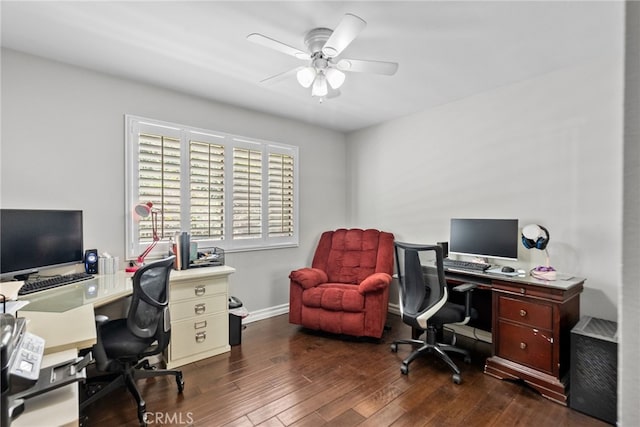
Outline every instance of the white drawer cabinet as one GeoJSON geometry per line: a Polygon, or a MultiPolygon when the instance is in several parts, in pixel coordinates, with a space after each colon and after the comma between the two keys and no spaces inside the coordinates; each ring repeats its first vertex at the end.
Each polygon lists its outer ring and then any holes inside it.
{"type": "Polygon", "coordinates": [[[236,270],[227,266],[207,267],[171,272],[170,281],[171,340],[165,356],[168,368],[176,367],[229,351],[228,298],[228,277],[236,270]]]}

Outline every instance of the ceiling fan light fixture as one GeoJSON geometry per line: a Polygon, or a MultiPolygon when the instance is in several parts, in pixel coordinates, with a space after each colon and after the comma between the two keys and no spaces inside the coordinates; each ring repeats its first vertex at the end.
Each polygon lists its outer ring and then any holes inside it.
{"type": "Polygon", "coordinates": [[[325,97],[328,93],[327,80],[323,73],[319,73],[313,83],[312,90],[312,96],[325,97]]]}
{"type": "Polygon", "coordinates": [[[296,76],[299,84],[305,88],[309,88],[313,83],[316,76],[316,72],[315,68],[311,67],[304,67],[297,72],[296,76]]]}
{"type": "Polygon", "coordinates": [[[329,84],[333,89],[337,89],[341,87],[345,80],[345,74],[339,70],[333,68],[329,68],[326,72],[326,78],[329,84]]]}

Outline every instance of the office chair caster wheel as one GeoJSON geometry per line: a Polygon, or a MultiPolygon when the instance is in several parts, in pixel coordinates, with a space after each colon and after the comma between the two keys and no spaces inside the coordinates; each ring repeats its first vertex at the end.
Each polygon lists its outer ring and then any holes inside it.
{"type": "Polygon", "coordinates": [[[452,375],[453,382],[456,384],[461,384],[462,380],[461,375],[456,373],[452,375]]]}
{"type": "Polygon", "coordinates": [[[177,376],[176,377],[176,381],[178,389],[178,393],[182,393],[184,389],[184,382],[182,374],[181,374],[177,376]]]}
{"type": "Polygon", "coordinates": [[[396,353],[398,351],[398,347],[396,343],[392,343],[390,346],[392,352],[396,353]]]}
{"type": "Polygon", "coordinates": [[[138,411],[138,415],[139,423],[140,427],[147,427],[146,412],[146,407],[145,409],[139,408],[138,411]]]}
{"type": "Polygon", "coordinates": [[[404,375],[408,375],[409,369],[408,365],[407,365],[403,363],[400,368],[401,373],[404,375]]]}
{"type": "Polygon", "coordinates": [[[140,366],[139,364],[139,368],[146,370],[157,370],[157,366],[151,365],[148,360],[144,360],[144,361],[140,366]]]}

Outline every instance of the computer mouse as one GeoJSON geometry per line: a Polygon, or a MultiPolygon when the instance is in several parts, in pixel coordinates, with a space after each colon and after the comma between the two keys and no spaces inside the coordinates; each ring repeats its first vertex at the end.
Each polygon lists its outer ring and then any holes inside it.
{"type": "Polygon", "coordinates": [[[501,271],[507,273],[511,273],[515,271],[514,268],[507,266],[503,266],[505,267],[502,267],[501,271]]]}

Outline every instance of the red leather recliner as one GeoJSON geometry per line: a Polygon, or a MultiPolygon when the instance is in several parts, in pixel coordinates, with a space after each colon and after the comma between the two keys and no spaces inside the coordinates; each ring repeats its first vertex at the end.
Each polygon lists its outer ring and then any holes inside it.
{"type": "Polygon", "coordinates": [[[394,254],[394,238],[393,234],[372,229],[337,229],[339,230],[323,232],[313,259],[311,268],[304,268],[292,271],[290,275],[290,296],[289,317],[290,323],[298,324],[310,329],[326,331],[331,333],[380,338],[383,332],[387,316],[390,283],[392,279],[394,254]]]}

